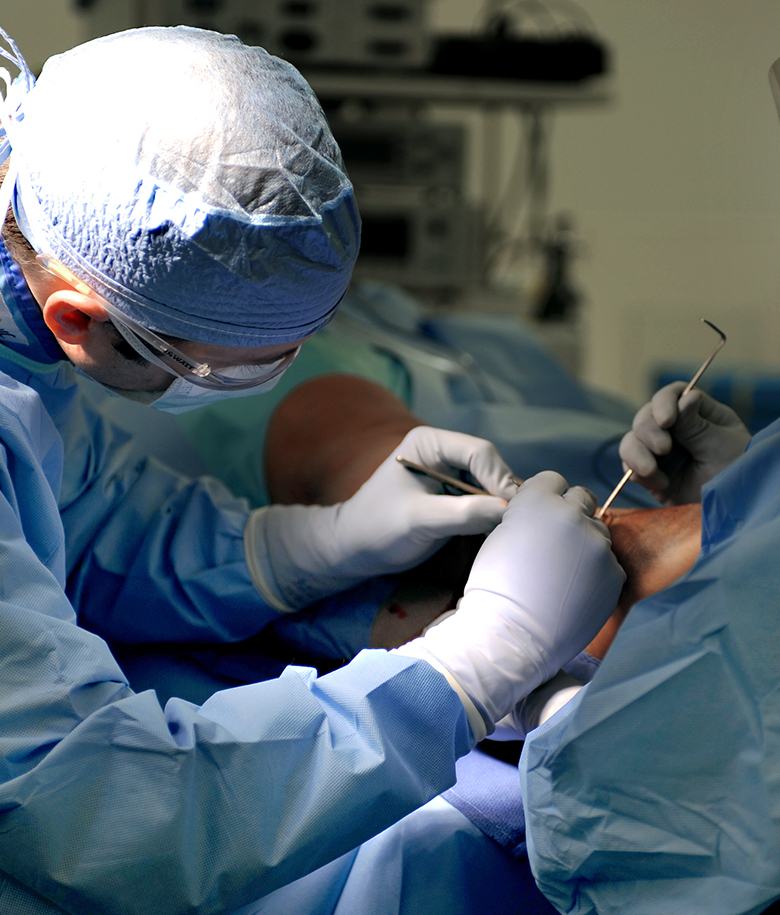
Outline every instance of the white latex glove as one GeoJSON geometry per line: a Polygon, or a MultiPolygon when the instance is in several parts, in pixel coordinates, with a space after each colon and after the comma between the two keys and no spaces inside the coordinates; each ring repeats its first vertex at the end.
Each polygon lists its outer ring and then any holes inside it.
{"type": "Polygon", "coordinates": [[[589,643],[615,609],[625,576],[612,551],[607,526],[591,517],[596,505],[595,495],[579,487],[569,489],[565,478],[548,470],[526,481],[509,504],[501,524],[489,535],[476,558],[457,612],[421,637],[395,650],[399,653],[422,658],[446,674],[464,702],[476,741],[487,733],[529,693],[548,680],[589,643]]]}
{"type": "Polygon", "coordinates": [[[664,386],[636,414],[631,431],[621,440],[620,453],[625,468],[634,470],[632,480],[645,487],[664,505],[679,505],[701,501],[702,486],[718,474],[743,453],[750,439],[750,433],[734,411],[696,388],[681,398],[686,383],[681,381],[664,386]],[[663,457],[671,454],[674,447],[680,458],[674,454],[664,462],[663,457]]]}
{"type": "Polygon", "coordinates": [[[427,427],[414,428],[352,498],[333,506],[268,506],[251,513],[245,532],[246,558],[255,585],[266,601],[281,611],[298,610],[326,596],[347,589],[369,577],[408,570],[433,554],[452,536],[487,533],[500,521],[509,499],[518,491],[510,470],[491,443],[468,435],[427,427]],[[437,494],[440,484],[408,471],[396,459],[396,454],[431,469],[452,472],[453,468],[468,471],[491,496],[437,494]]]}
{"type": "Polygon", "coordinates": [[[564,671],[560,671],[555,677],[538,687],[521,701],[518,705],[496,724],[495,730],[491,735],[491,739],[500,741],[523,740],[529,732],[545,722],[577,694],[585,685],[564,671]]]}

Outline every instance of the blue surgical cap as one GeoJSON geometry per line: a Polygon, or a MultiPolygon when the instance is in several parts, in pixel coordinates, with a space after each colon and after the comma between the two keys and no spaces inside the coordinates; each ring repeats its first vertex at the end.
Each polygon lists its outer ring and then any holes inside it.
{"type": "Polygon", "coordinates": [[[256,346],[302,339],[328,322],[348,285],[359,245],[360,223],[353,192],[336,143],[314,93],[296,69],[259,48],[246,46],[234,37],[187,27],[154,27],[126,31],[92,41],[48,60],[36,83],[25,69],[7,93],[5,126],[17,177],[12,201],[18,223],[36,252],[55,256],[111,303],[150,329],[189,340],[224,345],[256,346]]]}

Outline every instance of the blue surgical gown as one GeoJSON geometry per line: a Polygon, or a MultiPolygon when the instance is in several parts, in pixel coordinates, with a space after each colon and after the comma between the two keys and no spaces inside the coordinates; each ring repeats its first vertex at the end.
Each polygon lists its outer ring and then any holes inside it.
{"type": "Polygon", "coordinates": [[[456,759],[468,751],[472,739],[461,703],[446,681],[427,664],[380,651],[365,651],[344,668],[319,679],[312,669],[290,667],[277,679],[218,692],[200,706],[174,697],[162,708],[153,691],[134,693],[101,636],[130,641],[241,637],[261,628],[269,613],[253,590],[243,560],[242,529],[248,508],[213,481],[195,482],[135,453],[132,440],[106,424],[83,402],[69,368],[46,343],[45,329],[25,326],[13,289],[5,288],[0,330],[8,346],[0,345],[0,872],[0,910],[15,915],[65,910],[80,915],[230,913],[339,857],[452,785],[456,759]]]}
{"type": "Polygon", "coordinates": [[[694,912],[721,915],[762,913],[780,894],[780,421],[755,437],[745,455],[707,486],[703,501],[702,551],[691,571],[673,586],[633,608],[593,682],[551,720],[528,736],[521,760],[529,854],[539,886],[560,911],[580,915],[689,915],[694,912]]]}

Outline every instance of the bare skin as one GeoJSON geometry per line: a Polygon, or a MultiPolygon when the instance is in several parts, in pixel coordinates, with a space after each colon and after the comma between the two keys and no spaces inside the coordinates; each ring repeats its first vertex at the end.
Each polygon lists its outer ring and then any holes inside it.
{"type": "Polygon", "coordinates": [[[358,377],[334,374],[318,377],[301,385],[290,393],[274,412],[267,430],[264,460],[266,485],[273,502],[281,504],[333,504],[349,498],[372,474],[412,428],[423,425],[422,421],[411,413],[403,402],[380,386],[358,377]]]}
{"type": "MultiPolygon", "coordinates": [[[[381,387],[363,379],[342,375],[329,375],[305,383],[290,394],[276,410],[267,432],[265,462],[267,486],[275,502],[331,504],[349,498],[415,426],[423,424],[401,401],[381,387]]],[[[628,576],[616,610],[586,650],[595,657],[603,658],[632,605],[670,585],[691,567],[701,547],[701,506],[697,504],[665,508],[607,510],[604,520],[610,530],[614,552],[628,576]]],[[[401,637],[412,638],[440,612],[454,605],[476,548],[474,538],[454,538],[454,545],[429,562],[417,573],[415,569],[377,617],[372,647],[393,647],[401,637]],[[425,600],[419,600],[424,581],[437,586],[425,592],[425,600]]]]}
{"type": "Polygon", "coordinates": [[[680,506],[642,509],[608,509],[603,519],[610,530],[613,551],[628,575],[615,612],[586,650],[595,657],[603,658],[632,606],[642,599],[663,590],[683,575],[693,564],[701,548],[701,504],[693,504],[680,506]]]}

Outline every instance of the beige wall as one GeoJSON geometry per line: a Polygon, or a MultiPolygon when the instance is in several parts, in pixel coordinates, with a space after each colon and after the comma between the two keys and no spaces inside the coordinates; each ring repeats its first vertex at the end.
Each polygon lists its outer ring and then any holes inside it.
{"type": "MultiPolygon", "coordinates": [[[[730,340],[718,363],[749,361],[761,365],[780,365],[780,129],[767,83],[767,67],[780,53],[780,2],[771,0],[581,0],[615,54],[615,101],[607,108],[563,113],[555,120],[551,208],[573,210],[586,248],[576,276],[588,296],[583,332],[585,376],[596,385],[640,399],[645,395],[648,366],[665,356],[701,360],[713,341],[697,322],[704,316],[722,325],[730,340]]],[[[66,0],[2,0],[0,22],[16,39],[32,65],[80,40],[80,20],[66,0]]],[[[433,0],[433,20],[438,29],[471,27],[481,5],[469,0],[433,0]]],[[[129,0],[97,0],[103,4],[129,0]]]]}
{"type": "Polygon", "coordinates": [[[718,364],[749,362],[780,367],[780,126],[768,86],[767,70],[780,51],[780,5],[774,0],[658,0],[648,3],[621,0],[588,0],[586,7],[616,50],[617,102],[609,112],[565,115],[555,125],[553,205],[572,207],[591,249],[580,275],[589,295],[586,371],[593,383],[642,398],[648,364],[666,356],[688,356],[700,362],[713,342],[696,323],[701,316],[717,322],[730,338],[718,364]]]}
{"type": "Polygon", "coordinates": [[[0,25],[14,40],[31,68],[37,72],[45,60],[53,54],[68,49],[82,40],[82,19],[76,12],[72,0],[0,0],[0,25]]]}
{"type": "MultiPolygon", "coordinates": [[[[582,337],[584,375],[597,386],[641,400],[646,396],[650,367],[665,359],[701,361],[717,339],[698,322],[703,316],[720,325],[730,339],[717,364],[780,366],[780,126],[768,86],[767,70],[780,51],[780,4],[773,0],[580,0],[614,53],[614,102],[605,108],[561,112],[554,121],[550,210],[573,210],[584,245],[576,277],[587,296],[582,337]]],[[[475,22],[477,5],[463,0],[438,0],[434,7],[436,24],[467,28],[475,22]]]]}

